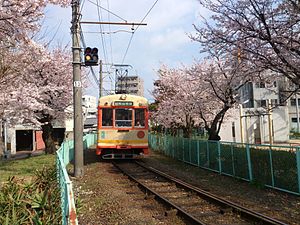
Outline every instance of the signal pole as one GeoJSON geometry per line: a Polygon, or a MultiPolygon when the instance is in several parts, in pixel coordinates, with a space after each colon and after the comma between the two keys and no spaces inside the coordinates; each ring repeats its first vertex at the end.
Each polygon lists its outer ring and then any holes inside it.
{"type": "Polygon", "coordinates": [[[99,63],[99,98],[102,97],[103,82],[103,71],[102,67],[103,63],[102,65],[102,60],[100,60],[99,63]]]}
{"type": "Polygon", "coordinates": [[[81,75],[81,71],[80,50],[81,52],[80,43],[80,35],[79,28],[80,30],[79,21],[79,0],[72,0],[72,24],[71,28],[72,38],[73,68],[73,90],[74,122],[74,176],[77,177],[82,176],[84,171],[83,170],[83,132],[82,111],[82,90],[81,75]]]}

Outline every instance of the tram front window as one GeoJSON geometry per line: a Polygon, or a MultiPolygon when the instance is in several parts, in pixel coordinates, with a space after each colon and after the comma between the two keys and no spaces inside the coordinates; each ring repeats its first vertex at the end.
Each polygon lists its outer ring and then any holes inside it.
{"type": "Polygon", "coordinates": [[[107,108],[103,108],[102,111],[102,126],[111,126],[113,125],[112,120],[113,116],[112,109],[107,108]]]}
{"type": "Polygon", "coordinates": [[[135,127],[145,127],[145,110],[143,109],[135,109],[135,127]]]}
{"type": "Polygon", "coordinates": [[[132,127],[132,109],[127,109],[128,108],[124,109],[116,109],[115,112],[115,126],[118,127],[132,127]]]}

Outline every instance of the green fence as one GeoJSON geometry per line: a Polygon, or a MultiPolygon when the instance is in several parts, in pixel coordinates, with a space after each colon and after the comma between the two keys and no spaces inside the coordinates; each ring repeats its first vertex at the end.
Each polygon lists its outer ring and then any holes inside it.
{"type": "Polygon", "coordinates": [[[242,179],[247,181],[254,182],[276,189],[290,193],[300,195],[300,146],[283,146],[246,144],[227,142],[190,139],[165,135],[152,134],[149,135],[149,144],[152,150],[160,151],[169,156],[187,163],[223,174],[242,179]]]}
{"type": "MultiPolygon", "coordinates": [[[[62,219],[62,225],[71,224],[78,224],[76,216],[76,212],[73,192],[72,187],[72,183],[69,178],[66,167],[74,158],[74,143],[72,139],[71,141],[67,141],[62,143],[61,147],[56,151],[57,158],[56,162],[57,168],[57,178],[60,186],[61,192],[61,197],[62,219]]],[[[83,137],[83,143],[84,149],[86,149],[97,142],[97,134],[88,134],[83,137]]]]}

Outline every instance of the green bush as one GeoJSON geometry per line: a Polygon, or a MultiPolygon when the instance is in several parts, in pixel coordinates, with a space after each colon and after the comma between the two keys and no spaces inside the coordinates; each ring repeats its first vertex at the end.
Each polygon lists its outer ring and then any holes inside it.
{"type": "Polygon", "coordinates": [[[56,173],[56,169],[54,166],[49,168],[45,167],[41,170],[36,171],[34,180],[30,183],[18,182],[14,177],[10,177],[6,183],[5,182],[1,188],[0,195],[0,224],[5,225],[34,224],[34,225],[51,224],[61,224],[60,192],[60,190],[57,182],[56,173]]]}

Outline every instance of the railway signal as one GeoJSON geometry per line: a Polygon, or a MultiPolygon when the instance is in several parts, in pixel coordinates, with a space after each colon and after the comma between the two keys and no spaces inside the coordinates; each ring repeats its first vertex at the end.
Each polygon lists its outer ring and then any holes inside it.
{"type": "Polygon", "coordinates": [[[87,47],[86,49],[85,47],[84,53],[84,57],[85,65],[88,66],[93,66],[98,65],[98,50],[97,48],[93,48],[93,49],[89,47],[87,47]]]}

